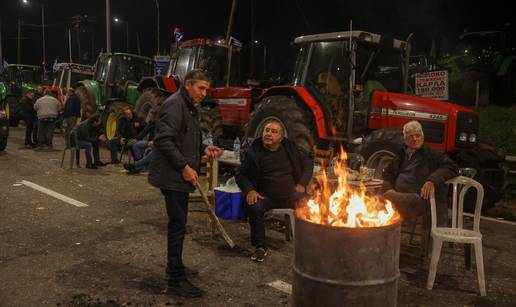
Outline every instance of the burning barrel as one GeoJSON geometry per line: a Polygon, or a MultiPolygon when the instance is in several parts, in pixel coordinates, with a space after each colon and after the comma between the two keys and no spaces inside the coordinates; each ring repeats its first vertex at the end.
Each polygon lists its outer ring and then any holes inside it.
{"type": "Polygon", "coordinates": [[[293,294],[294,306],[396,306],[397,298],[397,282],[399,271],[400,221],[386,226],[357,228],[337,227],[313,223],[296,217],[295,238],[294,271],[293,294]]]}
{"type": "Polygon", "coordinates": [[[367,194],[363,184],[358,190],[347,182],[348,172],[344,164],[338,162],[333,171],[338,179],[338,185],[330,184],[325,173],[316,178],[318,185],[310,199],[301,202],[296,210],[296,225],[295,230],[293,298],[294,306],[397,306],[397,282],[399,275],[399,257],[401,224],[399,215],[393,208],[391,203],[375,195],[367,194]]]}

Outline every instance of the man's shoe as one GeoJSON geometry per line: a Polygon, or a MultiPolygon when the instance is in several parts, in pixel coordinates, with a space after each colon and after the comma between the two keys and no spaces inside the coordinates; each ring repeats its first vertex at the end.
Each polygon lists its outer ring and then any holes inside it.
{"type": "Polygon", "coordinates": [[[124,169],[126,169],[128,171],[134,170],[134,164],[128,163],[124,163],[123,165],[124,169]]]}
{"type": "MultiPolygon", "coordinates": [[[[188,277],[194,277],[199,275],[199,271],[195,269],[185,266],[184,269],[185,275],[188,277]]],[[[168,267],[166,267],[165,272],[167,274],[169,274],[168,267]]]]}
{"type": "Polygon", "coordinates": [[[98,167],[102,167],[107,165],[107,164],[101,161],[98,161],[94,162],[94,165],[98,167]]]}
{"type": "Polygon", "coordinates": [[[267,253],[267,249],[262,247],[258,247],[251,256],[251,260],[254,261],[259,262],[263,262],[267,253]]]}
{"type": "Polygon", "coordinates": [[[141,172],[137,169],[133,168],[133,169],[127,171],[127,174],[130,175],[138,174],[141,172]]]}
{"type": "Polygon", "coordinates": [[[91,164],[87,164],[86,167],[88,169],[96,169],[99,168],[95,165],[91,164]]]}
{"type": "Polygon", "coordinates": [[[202,296],[203,292],[202,290],[195,286],[187,280],[185,279],[186,280],[177,281],[173,281],[169,280],[167,289],[167,293],[184,297],[198,297],[202,296]]]}

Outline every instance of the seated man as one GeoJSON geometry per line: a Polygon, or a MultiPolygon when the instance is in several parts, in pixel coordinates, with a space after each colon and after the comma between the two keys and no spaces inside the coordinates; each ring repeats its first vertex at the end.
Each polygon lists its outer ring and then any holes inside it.
{"type": "Polygon", "coordinates": [[[267,249],[265,237],[264,212],[274,208],[294,208],[297,201],[302,197],[311,178],[313,169],[313,163],[305,152],[288,139],[283,137],[282,125],[277,120],[270,120],[266,124],[261,138],[257,138],[243,153],[241,165],[237,170],[236,181],[245,196],[248,211],[251,230],[251,242],[256,249],[250,260],[262,262],[267,254],[267,249]]]}
{"type": "Polygon", "coordinates": [[[140,118],[139,116],[135,116],[133,112],[130,107],[123,107],[122,110],[122,118],[118,122],[116,134],[117,136],[110,140],[108,145],[110,149],[111,155],[111,163],[116,164],[120,163],[117,156],[118,147],[123,145],[128,144],[136,143],[136,138],[139,133],[145,128],[145,123],[144,119],[140,118]]]}
{"type": "Polygon", "coordinates": [[[131,151],[135,162],[134,164],[125,163],[124,167],[128,172],[128,174],[136,174],[140,172],[145,166],[149,165],[152,160],[154,156],[153,143],[155,131],[156,111],[151,111],[150,113],[149,122],[145,128],[138,134],[136,143],[130,146],[131,151]],[[144,151],[151,147],[151,150],[148,154],[144,156],[144,151]]]}
{"type": "MultiPolygon", "coordinates": [[[[101,130],[101,120],[99,115],[95,114],[88,119],[82,122],[77,125],[72,129],[71,134],[76,134],[78,142],[78,148],[85,149],[86,161],[87,161],[86,168],[91,169],[95,169],[99,166],[103,166],[107,165],[100,160],[99,147],[99,142],[105,142],[106,139],[104,135],[101,130]],[[92,151],[93,153],[93,164],[92,161],[92,151]]],[[[74,138],[72,138],[72,145],[74,145],[74,138]]]]}
{"type": "Polygon", "coordinates": [[[445,181],[458,175],[458,166],[445,154],[424,145],[424,136],[421,124],[415,120],[404,124],[403,131],[405,145],[397,155],[385,169],[383,173],[383,185],[384,197],[392,202],[402,217],[423,215],[425,230],[430,228],[430,207],[429,198],[435,190],[437,218],[437,226],[443,226],[447,224],[448,211],[446,201],[446,192],[445,181]]]}

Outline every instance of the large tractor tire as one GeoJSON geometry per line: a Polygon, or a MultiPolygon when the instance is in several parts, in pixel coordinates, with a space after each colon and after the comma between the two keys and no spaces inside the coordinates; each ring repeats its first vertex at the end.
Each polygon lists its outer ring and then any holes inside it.
{"type": "Polygon", "coordinates": [[[165,97],[161,91],[156,88],[148,88],[142,93],[136,102],[135,113],[142,118],[144,118],[148,123],[149,119],[149,115],[151,110],[158,111],[165,97]]]}
{"type": "Polygon", "coordinates": [[[210,133],[212,137],[213,144],[219,145],[219,138],[222,137],[223,133],[222,120],[221,116],[219,112],[216,108],[205,106],[207,107],[201,107],[200,112],[200,126],[203,138],[203,141],[210,133]]]}
{"type": "Polygon", "coordinates": [[[102,118],[103,127],[105,127],[105,131],[107,140],[113,139],[116,135],[118,125],[121,114],[121,110],[123,107],[130,106],[126,103],[120,102],[114,102],[109,105],[104,112],[102,118]]]}
{"type": "Polygon", "coordinates": [[[282,124],[284,131],[284,135],[289,139],[308,152],[312,152],[313,145],[316,144],[314,136],[315,128],[313,122],[312,114],[293,98],[286,96],[271,96],[265,98],[262,102],[257,105],[255,109],[250,115],[250,120],[246,132],[247,137],[256,138],[261,137],[265,124],[269,120],[274,119],[278,121],[282,124]]]}
{"type": "Polygon", "coordinates": [[[383,171],[399,151],[402,147],[404,143],[403,136],[401,129],[387,128],[389,129],[380,129],[374,131],[365,137],[363,143],[359,146],[358,151],[365,159],[367,167],[375,169],[374,178],[378,178],[381,179],[383,171]]]}
{"type": "Polygon", "coordinates": [[[14,96],[10,96],[6,98],[4,108],[6,112],[9,122],[9,126],[13,127],[17,127],[19,123],[19,119],[17,107],[18,99],[14,96]]]}
{"type": "Polygon", "coordinates": [[[79,85],[75,90],[76,95],[78,96],[81,102],[81,120],[84,120],[90,117],[94,114],[96,113],[97,107],[95,102],[92,98],[91,94],[85,86],[79,85]]]}

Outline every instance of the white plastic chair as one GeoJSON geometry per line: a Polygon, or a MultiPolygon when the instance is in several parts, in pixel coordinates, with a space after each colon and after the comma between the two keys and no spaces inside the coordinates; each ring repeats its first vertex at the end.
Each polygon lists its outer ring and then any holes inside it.
{"type": "Polygon", "coordinates": [[[474,246],[476,261],[479,286],[481,296],[486,296],[484,269],[482,247],[482,235],[479,230],[480,218],[484,194],[484,189],[480,183],[470,178],[462,176],[458,176],[447,181],[446,183],[453,185],[452,212],[452,227],[436,227],[436,208],[435,197],[433,194],[430,200],[431,206],[431,236],[433,241],[431,258],[426,288],[432,290],[435,279],[437,267],[442,247],[443,241],[470,244],[474,246]],[[473,230],[463,229],[463,216],[464,200],[466,192],[472,187],[476,189],[477,193],[476,203],[474,217],[473,230]]]}

